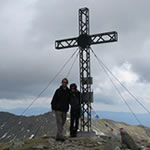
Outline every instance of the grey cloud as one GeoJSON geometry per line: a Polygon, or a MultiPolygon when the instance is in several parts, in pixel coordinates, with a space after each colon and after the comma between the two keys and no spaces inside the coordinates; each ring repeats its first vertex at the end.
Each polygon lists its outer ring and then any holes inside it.
{"type": "Polygon", "coordinates": [[[97,95],[99,96],[95,97],[94,102],[96,103],[100,103],[105,104],[114,105],[118,104],[117,99],[115,97],[111,97],[109,94],[108,96],[101,94],[103,95],[97,95]]]}
{"type": "MultiPolygon", "coordinates": [[[[150,81],[148,68],[150,64],[149,57],[145,58],[143,55],[142,48],[145,40],[149,39],[149,14],[150,10],[149,9],[150,1],[146,0],[144,2],[139,0],[127,1],[99,0],[92,1],[88,0],[83,1],[79,0],[75,1],[63,0],[60,1],[38,0],[27,8],[22,15],[25,19],[30,18],[24,25],[21,20],[14,18],[17,24],[6,24],[4,21],[4,17],[0,19],[3,23],[3,27],[0,31],[2,33],[0,36],[0,89],[1,91],[0,98],[18,99],[24,97],[36,96],[56,73],[61,66],[72,53],[76,49],[72,49],[61,51],[55,51],[54,42],[57,39],[78,36],[78,9],[85,6],[89,7],[90,11],[90,26],[92,34],[99,32],[102,32],[116,30],[119,34],[119,41],[116,43],[93,46],[94,51],[103,58],[104,62],[111,68],[128,60],[133,66],[134,71],[141,75],[141,77],[149,82],[150,81]],[[140,54],[141,61],[138,60],[140,54]],[[11,30],[8,32],[9,26],[11,30]],[[17,26],[19,30],[16,30],[17,26]]],[[[66,75],[67,70],[64,71],[53,84],[53,89],[50,88],[43,96],[51,96],[55,87],[56,89],[60,84],[61,79],[66,75]]],[[[78,78],[78,61],[69,78],[71,82],[79,82],[78,78]]],[[[93,56],[92,59],[92,70],[94,78],[99,72],[104,80],[104,75],[96,68],[97,64],[93,56]]],[[[104,96],[100,97],[106,103],[114,103],[112,97],[105,97],[104,96]]],[[[3,5],[4,1],[0,1],[0,6],[7,7],[8,4],[10,9],[11,7],[9,0],[3,5]]],[[[14,16],[9,13],[7,20],[11,19],[14,16]]],[[[17,6],[19,4],[17,0],[13,3],[17,6]]],[[[23,0],[19,3],[25,3],[23,0]]],[[[20,13],[18,8],[18,13],[20,13]]],[[[100,99],[96,97],[95,99],[100,99]]]]}

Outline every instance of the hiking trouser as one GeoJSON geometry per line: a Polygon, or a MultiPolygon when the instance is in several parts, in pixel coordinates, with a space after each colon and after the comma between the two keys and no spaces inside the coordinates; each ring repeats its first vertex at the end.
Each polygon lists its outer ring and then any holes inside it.
{"type": "Polygon", "coordinates": [[[78,129],[79,123],[79,117],[80,119],[79,115],[77,115],[73,113],[71,113],[70,127],[70,134],[76,134],[78,129]]]}
{"type": "Polygon", "coordinates": [[[63,134],[63,130],[66,119],[66,112],[56,111],[55,112],[56,120],[57,128],[57,132],[56,137],[57,139],[61,139],[64,138],[63,134]]]}

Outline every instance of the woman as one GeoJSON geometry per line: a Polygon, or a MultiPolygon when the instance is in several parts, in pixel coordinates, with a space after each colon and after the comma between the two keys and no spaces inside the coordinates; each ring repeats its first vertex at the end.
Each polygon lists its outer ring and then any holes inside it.
{"type": "Polygon", "coordinates": [[[70,85],[70,106],[71,104],[70,119],[71,119],[70,122],[70,135],[71,137],[75,137],[77,136],[77,132],[78,128],[80,115],[81,111],[80,98],[80,93],[77,89],[77,85],[74,83],[70,85]]]}

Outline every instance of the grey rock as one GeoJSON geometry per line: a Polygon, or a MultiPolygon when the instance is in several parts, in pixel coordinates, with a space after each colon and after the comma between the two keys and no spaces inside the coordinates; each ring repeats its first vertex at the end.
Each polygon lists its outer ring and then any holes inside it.
{"type": "Polygon", "coordinates": [[[31,148],[34,150],[43,150],[44,149],[44,145],[39,145],[31,148]]]}

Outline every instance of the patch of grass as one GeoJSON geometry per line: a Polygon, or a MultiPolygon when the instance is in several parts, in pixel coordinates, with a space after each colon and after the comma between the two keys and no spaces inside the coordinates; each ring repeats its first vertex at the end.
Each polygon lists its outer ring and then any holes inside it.
{"type": "Polygon", "coordinates": [[[104,150],[104,147],[103,146],[99,146],[93,149],[94,150],[104,150]]]}
{"type": "Polygon", "coordinates": [[[5,150],[9,149],[10,146],[11,148],[11,144],[9,143],[0,143],[0,150],[1,150],[5,149],[3,150],[7,149],[5,150]]]}
{"type": "Polygon", "coordinates": [[[33,150],[33,147],[40,145],[45,145],[43,146],[49,147],[49,142],[48,144],[47,140],[40,138],[36,138],[34,139],[28,139],[24,140],[24,145],[22,146],[16,147],[15,150],[33,150]]]}

